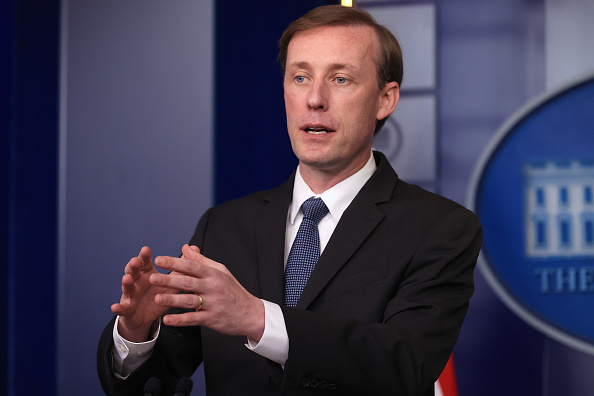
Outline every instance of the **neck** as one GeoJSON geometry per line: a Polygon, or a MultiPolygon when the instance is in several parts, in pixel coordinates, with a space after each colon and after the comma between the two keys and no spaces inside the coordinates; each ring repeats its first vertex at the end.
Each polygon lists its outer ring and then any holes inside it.
{"type": "Polygon", "coordinates": [[[353,175],[363,168],[367,162],[364,162],[350,168],[344,169],[339,172],[328,170],[313,168],[306,165],[300,162],[300,173],[303,179],[313,192],[318,195],[333,187],[339,183],[353,175]]]}

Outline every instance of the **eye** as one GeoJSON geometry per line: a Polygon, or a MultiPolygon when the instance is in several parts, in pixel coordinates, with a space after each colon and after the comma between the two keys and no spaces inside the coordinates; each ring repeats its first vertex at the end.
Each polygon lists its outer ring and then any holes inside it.
{"type": "Polygon", "coordinates": [[[297,83],[301,83],[305,82],[305,77],[303,76],[298,76],[294,78],[297,83]]]}
{"type": "Polygon", "coordinates": [[[344,77],[337,77],[336,80],[337,83],[341,85],[344,84],[345,84],[349,81],[344,77]]]}

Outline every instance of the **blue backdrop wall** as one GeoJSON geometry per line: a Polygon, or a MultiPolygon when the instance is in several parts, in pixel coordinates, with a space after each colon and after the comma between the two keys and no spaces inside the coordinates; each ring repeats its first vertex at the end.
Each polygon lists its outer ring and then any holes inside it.
{"type": "MultiPolygon", "coordinates": [[[[0,395],[101,393],[95,372],[95,347],[98,336],[110,316],[109,305],[119,298],[119,284],[124,264],[146,243],[158,254],[176,254],[189,237],[200,214],[211,205],[283,182],[296,164],[286,135],[281,70],[276,62],[277,40],[287,23],[308,9],[327,2],[313,1],[278,2],[212,1],[108,0],[97,2],[13,0],[0,4],[0,59],[1,137],[0,146],[2,194],[1,235],[2,299],[0,395]]],[[[435,4],[439,85],[437,190],[463,204],[474,167],[498,128],[515,110],[546,89],[546,0],[503,0],[478,2],[471,0],[428,1],[361,1],[361,6],[435,4]]],[[[567,396],[588,394],[594,386],[594,358],[545,337],[511,312],[492,291],[480,272],[476,273],[476,292],[455,351],[460,395],[526,395],[567,396]]],[[[584,21],[567,21],[571,27],[584,21]]]]}

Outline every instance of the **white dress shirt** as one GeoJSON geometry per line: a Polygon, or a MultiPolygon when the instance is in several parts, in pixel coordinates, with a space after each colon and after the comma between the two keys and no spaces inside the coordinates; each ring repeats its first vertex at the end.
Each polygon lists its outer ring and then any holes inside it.
{"type": "MultiPolygon", "coordinates": [[[[292,245],[303,217],[300,207],[308,199],[312,197],[321,197],[329,210],[328,214],[318,223],[321,253],[323,252],[342,215],[363,186],[376,170],[376,164],[371,152],[370,158],[364,167],[353,175],[320,194],[315,194],[302,178],[299,166],[296,173],[293,191],[293,196],[287,217],[284,256],[285,265],[292,245]]],[[[278,363],[283,367],[288,357],[289,341],[284,319],[280,306],[274,303],[263,300],[265,308],[265,330],[259,342],[249,339],[246,345],[250,350],[278,363]]],[[[155,330],[153,339],[143,343],[133,343],[123,339],[118,333],[116,320],[113,333],[115,345],[113,352],[114,364],[113,368],[115,372],[124,378],[142,364],[150,355],[161,325],[155,330]]]]}

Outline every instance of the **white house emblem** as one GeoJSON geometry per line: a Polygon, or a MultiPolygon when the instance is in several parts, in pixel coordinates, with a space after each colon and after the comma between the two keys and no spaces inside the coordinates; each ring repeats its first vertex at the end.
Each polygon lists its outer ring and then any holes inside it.
{"type": "Polygon", "coordinates": [[[586,352],[594,353],[594,316],[587,307],[594,307],[594,74],[538,99],[522,109],[503,125],[482,157],[475,171],[468,195],[468,205],[479,217],[483,226],[484,242],[478,265],[490,285],[507,306],[530,324],[547,335],[565,344],[586,352]]]}

